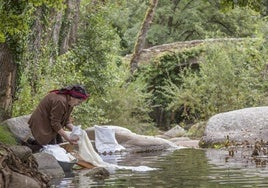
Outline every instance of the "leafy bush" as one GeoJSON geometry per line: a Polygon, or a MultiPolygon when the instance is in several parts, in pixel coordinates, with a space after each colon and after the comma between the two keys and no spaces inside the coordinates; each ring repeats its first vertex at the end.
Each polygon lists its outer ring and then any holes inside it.
{"type": "Polygon", "coordinates": [[[207,119],[214,114],[237,109],[253,106],[266,105],[262,102],[265,97],[265,87],[266,77],[264,77],[264,72],[267,56],[266,50],[262,41],[246,41],[241,43],[225,43],[205,46],[206,52],[199,59],[200,71],[194,72],[189,69],[181,74],[182,84],[178,85],[171,81],[167,81],[168,84],[163,86],[165,96],[172,101],[168,105],[168,109],[173,111],[183,108],[184,113],[183,116],[187,118],[200,119],[207,119]]]}

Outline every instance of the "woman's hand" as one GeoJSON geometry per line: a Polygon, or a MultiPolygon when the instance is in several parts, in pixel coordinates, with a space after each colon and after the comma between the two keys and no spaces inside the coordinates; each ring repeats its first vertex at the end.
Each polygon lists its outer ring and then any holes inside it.
{"type": "Polygon", "coordinates": [[[78,144],[79,137],[72,137],[72,138],[68,135],[67,134],[63,129],[60,129],[58,132],[63,138],[71,144],[78,144]]]}
{"type": "Polygon", "coordinates": [[[76,138],[69,138],[69,140],[68,140],[70,144],[76,144],[74,145],[78,144],[79,137],[78,139],[78,137],[76,138]]]}

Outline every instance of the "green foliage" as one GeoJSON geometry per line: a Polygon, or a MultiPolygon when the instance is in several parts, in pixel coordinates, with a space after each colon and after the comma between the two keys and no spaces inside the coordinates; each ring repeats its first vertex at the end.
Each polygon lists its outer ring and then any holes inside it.
{"type": "Polygon", "coordinates": [[[129,71],[124,65],[118,66],[115,64],[110,64],[106,72],[113,75],[109,81],[107,86],[105,87],[105,91],[100,94],[95,94],[93,93],[88,101],[75,109],[74,113],[77,124],[80,124],[84,127],[89,127],[93,125],[100,125],[107,124],[118,125],[129,129],[135,132],[143,133],[151,134],[155,132],[155,129],[151,123],[150,119],[148,115],[149,111],[150,112],[148,99],[150,98],[150,93],[144,93],[144,89],[145,85],[140,79],[127,85],[125,83],[126,78],[129,76],[129,71]]]}
{"type": "Polygon", "coordinates": [[[235,8],[225,12],[222,12],[217,3],[209,3],[209,1],[190,1],[184,0],[182,1],[175,1],[171,3],[167,1],[163,1],[159,2],[158,8],[152,25],[147,37],[148,43],[154,45],[174,42],[175,41],[182,41],[211,38],[232,37],[244,37],[256,35],[257,30],[265,24],[260,18],[259,13],[253,11],[253,10],[246,7],[242,8],[235,8]]]}
{"type": "Polygon", "coordinates": [[[119,39],[115,31],[111,26],[105,16],[107,15],[109,10],[108,7],[104,7],[100,6],[97,12],[95,11],[96,7],[90,4],[85,7],[85,14],[81,19],[85,24],[81,25],[79,34],[79,38],[75,48],[72,53],[69,60],[75,63],[76,67],[76,70],[79,70],[83,76],[87,78],[87,83],[85,83],[89,88],[93,92],[102,93],[108,85],[110,80],[114,76],[108,71],[107,73],[107,67],[109,67],[109,64],[113,64],[114,58],[118,53],[120,49],[119,44],[119,39]]]}
{"type": "MultiPolygon", "coordinates": [[[[77,41],[69,52],[57,58],[57,47],[43,41],[46,36],[40,42],[40,54],[35,54],[30,49],[24,54],[29,38],[35,35],[28,31],[34,19],[33,14],[38,6],[42,6],[49,15],[50,8],[64,8],[63,0],[21,1],[17,2],[8,0],[0,3],[0,41],[6,41],[13,47],[15,54],[23,54],[23,58],[15,57],[20,65],[20,73],[21,79],[18,79],[17,99],[14,103],[13,110],[13,116],[29,114],[36,106],[41,98],[50,90],[77,83],[85,85],[91,95],[88,101],[75,109],[74,116],[77,124],[87,127],[96,124],[115,124],[128,127],[132,130],[139,131],[149,130],[154,132],[149,116],[155,108],[160,106],[165,114],[169,114],[168,119],[175,112],[175,120],[180,122],[186,119],[205,119],[215,113],[241,107],[261,104],[265,91],[268,87],[263,76],[261,77],[266,56],[266,52],[262,42],[240,43],[236,46],[231,44],[217,46],[201,46],[182,51],[176,50],[161,54],[149,65],[141,67],[140,71],[133,81],[126,84],[124,80],[129,80],[128,68],[117,55],[131,53],[149,1],[138,0],[134,1],[119,0],[115,1],[95,1],[85,0],[81,1],[81,14],[77,41]],[[187,68],[188,63],[193,62],[191,66],[187,68]],[[196,65],[197,61],[202,63],[196,65]]],[[[242,8],[236,7],[231,10],[223,12],[217,1],[160,1],[146,43],[146,47],[170,42],[215,37],[243,37],[262,36],[268,31],[258,13],[251,10],[246,7],[242,8]]],[[[40,21],[45,23],[44,35],[53,24],[48,21],[47,13],[40,21]]]]}
{"type": "Polygon", "coordinates": [[[166,85],[166,81],[169,80],[178,85],[182,83],[181,77],[180,76],[181,70],[188,66],[192,66],[188,62],[196,60],[194,59],[204,52],[203,48],[195,47],[196,48],[187,49],[182,51],[166,52],[163,53],[154,59],[152,63],[148,66],[146,65],[140,68],[141,72],[139,76],[143,77],[148,85],[148,91],[153,93],[154,97],[153,104],[158,106],[159,105],[165,108],[168,103],[169,99],[164,96],[163,90],[162,86],[166,85]]]}
{"type": "Polygon", "coordinates": [[[220,0],[220,5],[224,10],[236,7],[236,6],[245,7],[249,7],[254,10],[260,12],[262,10],[262,6],[265,5],[265,0],[235,0],[237,1],[231,0],[220,0]]]}
{"type": "Polygon", "coordinates": [[[187,133],[187,136],[194,139],[200,139],[204,134],[205,129],[206,125],[207,122],[199,122],[191,126],[187,133]]]}
{"type": "Polygon", "coordinates": [[[33,4],[35,6],[41,6],[45,5],[51,8],[63,9],[64,7],[64,0],[29,0],[28,2],[33,4]]]}
{"type": "Polygon", "coordinates": [[[36,7],[41,6],[49,6],[47,7],[62,9],[64,6],[63,0],[41,0],[43,1],[37,0],[26,1],[24,0],[14,1],[10,0],[0,1],[0,42],[3,42],[11,40],[22,40],[28,34],[30,26],[30,21],[33,17],[33,13],[36,7]]]}
{"type": "Polygon", "coordinates": [[[12,108],[12,116],[16,117],[24,115],[31,114],[34,109],[35,109],[39,102],[48,92],[49,91],[58,88],[56,83],[53,83],[49,80],[44,79],[44,76],[43,78],[39,80],[38,85],[36,85],[36,89],[37,90],[33,91],[31,85],[30,87],[29,79],[28,75],[23,74],[21,77],[20,82],[18,90],[17,88],[16,98],[14,101],[12,108]]]}
{"type": "Polygon", "coordinates": [[[76,108],[73,113],[75,124],[80,124],[85,128],[97,124],[105,124],[110,123],[129,127],[135,131],[143,131],[147,128],[151,134],[154,129],[148,117],[148,103],[145,99],[150,98],[147,94],[143,93],[144,84],[137,81],[125,86],[125,81],[129,74],[128,68],[123,64],[121,59],[117,55],[120,50],[119,38],[110,24],[108,13],[111,10],[107,7],[101,5],[95,6],[88,4],[82,11],[81,24],[79,30],[79,37],[74,49],[65,54],[58,57],[54,63],[50,63],[50,57],[53,46],[47,46],[42,49],[42,54],[39,54],[38,64],[33,63],[35,56],[30,51],[26,58],[33,62],[24,67],[20,82],[20,88],[17,93],[18,99],[14,102],[13,114],[17,116],[31,113],[47,92],[54,89],[57,89],[70,84],[84,84],[91,95],[89,100],[76,108]],[[31,78],[37,78],[32,76],[32,70],[34,70],[34,74],[38,77],[33,85],[31,78]]]}
{"type": "Polygon", "coordinates": [[[105,15],[111,24],[116,30],[117,33],[120,38],[121,50],[121,54],[123,55],[127,54],[132,53],[140,27],[145,15],[146,11],[147,10],[149,1],[147,0],[146,1],[142,0],[129,1],[125,0],[120,0],[120,3],[114,3],[113,1],[109,1],[108,6],[110,9],[109,14],[105,15]]]}
{"type": "Polygon", "coordinates": [[[142,122],[146,123],[150,123],[150,119],[148,115],[150,111],[149,107],[150,103],[149,99],[151,98],[151,94],[144,92],[146,85],[142,80],[137,80],[126,85],[122,82],[123,80],[115,85],[114,85],[108,89],[106,95],[98,100],[95,104],[100,108],[104,109],[104,116],[108,119],[107,123],[116,125],[120,125],[124,127],[128,127],[130,130],[137,131],[138,126],[137,125],[142,122]]]}
{"type": "Polygon", "coordinates": [[[14,36],[18,37],[18,35],[27,32],[28,29],[27,22],[25,22],[25,15],[27,15],[28,14],[23,11],[26,10],[26,3],[19,3],[11,1],[4,1],[6,2],[1,2],[0,7],[0,34],[1,38],[0,42],[5,42],[7,36],[14,36]]]}
{"type": "Polygon", "coordinates": [[[30,114],[34,104],[32,102],[33,99],[31,93],[31,89],[28,83],[25,75],[22,75],[21,78],[21,82],[20,86],[21,88],[22,89],[18,90],[17,96],[18,98],[13,102],[13,106],[12,110],[13,110],[12,114],[15,118],[16,117],[21,115],[30,114]]]}
{"type": "Polygon", "coordinates": [[[200,57],[200,71],[196,72],[189,70],[185,71],[181,76],[182,82],[180,86],[169,80],[167,85],[163,86],[165,96],[171,101],[167,107],[171,110],[177,110],[183,108],[185,118],[188,117],[207,120],[211,116],[217,113],[253,106],[265,105],[263,103],[266,87],[264,84],[266,80],[263,76],[264,69],[267,57],[267,53],[262,42],[249,40],[238,44],[236,43],[229,43],[210,45],[205,46],[206,51],[205,54],[200,57]]]}
{"type": "MultiPolygon", "coordinates": [[[[182,0],[178,1],[159,1],[151,26],[146,39],[145,48],[146,48],[156,45],[165,44],[180,41],[186,41],[210,38],[235,37],[248,37],[257,36],[263,33],[259,30],[267,25],[262,19],[260,13],[266,10],[267,2],[263,0],[261,6],[261,11],[250,6],[236,6],[231,9],[228,8],[228,11],[223,11],[223,7],[230,7],[226,5],[222,5],[220,1],[195,0],[195,1],[182,0]]],[[[148,5],[148,1],[125,1],[121,0],[122,4],[117,4],[117,9],[114,9],[110,15],[110,21],[115,28],[121,40],[122,54],[128,54],[132,53],[135,42],[148,5]]],[[[253,1],[247,1],[247,4],[256,5],[256,8],[260,6],[253,1]]]]}
{"type": "Polygon", "coordinates": [[[0,142],[8,145],[14,145],[16,144],[16,140],[12,135],[8,129],[8,128],[9,127],[5,126],[0,125],[0,142]]]}

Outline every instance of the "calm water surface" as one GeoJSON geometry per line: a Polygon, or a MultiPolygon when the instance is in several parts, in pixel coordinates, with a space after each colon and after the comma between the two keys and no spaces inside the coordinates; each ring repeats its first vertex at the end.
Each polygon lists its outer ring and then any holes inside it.
{"type": "Polygon", "coordinates": [[[229,188],[268,187],[268,169],[265,163],[261,164],[256,164],[256,162],[245,157],[245,155],[237,152],[234,157],[228,157],[228,152],[224,150],[212,150],[190,149],[181,149],[170,152],[134,154],[123,154],[115,156],[102,156],[105,162],[126,166],[146,166],[156,168],[159,170],[143,172],[134,172],[130,170],[118,170],[110,174],[109,178],[102,180],[97,180],[84,176],[87,170],[74,171],[72,175],[63,179],[54,181],[52,187],[63,188],[75,188],[102,187],[135,188],[143,187],[150,188],[202,188],[229,188]]]}

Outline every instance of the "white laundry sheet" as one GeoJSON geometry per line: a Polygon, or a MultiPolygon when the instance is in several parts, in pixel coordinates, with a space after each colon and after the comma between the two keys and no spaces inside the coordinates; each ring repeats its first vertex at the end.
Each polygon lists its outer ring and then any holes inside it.
{"type": "Polygon", "coordinates": [[[121,151],[126,149],[121,145],[119,144],[118,143],[115,137],[115,130],[112,128],[105,126],[99,126],[95,125],[94,127],[95,131],[95,146],[99,153],[113,153],[117,151],[121,151]]]}
{"type": "Polygon", "coordinates": [[[79,148],[79,155],[83,160],[92,164],[95,166],[100,167],[106,168],[107,170],[111,172],[117,169],[123,169],[135,171],[147,171],[156,170],[156,168],[152,168],[145,166],[140,166],[136,167],[130,166],[120,166],[115,164],[111,164],[104,161],[103,160],[100,156],[94,149],[88,136],[85,130],[79,129],[81,130],[79,134],[75,134],[80,137],[79,138],[78,144],[79,148]]]}

